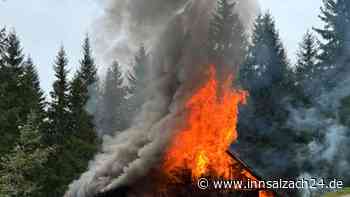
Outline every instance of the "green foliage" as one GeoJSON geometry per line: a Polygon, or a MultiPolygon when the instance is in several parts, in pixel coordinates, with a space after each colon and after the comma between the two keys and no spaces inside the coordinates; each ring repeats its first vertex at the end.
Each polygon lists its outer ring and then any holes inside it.
{"type": "Polygon", "coordinates": [[[341,190],[336,192],[331,192],[327,193],[321,197],[342,197],[346,196],[350,194],[350,188],[345,188],[341,190]]]}
{"type": "Polygon", "coordinates": [[[86,86],[89,86],[97,82],[97,69],[95,63],[95,62],[92,56],[92,52],[90,44],[90,40],[88,36],[87,36],[84,41],[83,46],[83,57],[81,61],[80,62],[80,74],[82,79],[86,86]]]}
{"type": "Polygon", "coordinates": [[[68,73],[67,66],[68,62],[65,51],[62,46],[57,56],[54,67],[55,74],[56,80],[53,85],[53,90],[51,93],[51,98],[52,100],[49,107],[48,113],[50,121],[50,126],[49,124],[50,129],[49,136],[50,143],[62,143],[63,141],[64,134],[68,132],[69,114],[69,102],[68,97],[69,85],[67,77],[68,73]]]}
{"type": "Polygon", "coordinates": [[[4,29],[3,27],[0,31],[0,54],[2,54],[6,48],[7,44],[7,35],[5,27],[4,29]]]}
{"type": "Polygon", "coordinates": [[[303,39],[302,43],[300,44],[300,48],[297,54],[298,56],[296,67],[296,71],[297,83],[301,84],[305,82],[307,82],[314,79],[318,76],[321,71],[317,66],[317,56],[318,50],[317,46],[316,39],[313,34],[308,31],[304,36],[303,39]]]}
{"type": "Polygon", "coordinates": [[[240,77],[242,84],[250,90],[252,90],[255,88],[262,88],[276,86],[284,86],[288,84],[290,79],[291,73],[288,67],[288,59],[287,61],[285,50],[280,40],[279,35],[276,29],[274,20],[270,14],[268,13],[259,16],[256,21],[252,38],[252,42],[249,48],[247,57],[244,64],[242,65],[240,77]]]}
{"type": "Polygon", "coordinates": [[[26,114],[30,112],[30,111],[34,111],[39,114],[37,115],[42,118],[45,116],[45,108],[46,104],[45,101],[44,93],[40,86],[40,83],[37,71],[35,66],[31,58],[30,57],[23,63],[24,69],[24,73],[22,81],[24,81],[22,83],[24,87],[24,91],[22,92],[24,101],[24,103],[26,106],[26,110],[27,110],[26,114]]]}
{"type": "Polygon", "coordinates": [[[1,157],[0,170],[0,196],[5,197],[26,197],[37,196],[40,188],[40,185],[37,178],[40,177],[41,172],[44,168],[44,164],[46,163],[50,153],[52,153],[53,149],[42,144],[42,136],[39,130],[39,126],[37,124],[37,117],[35,113],[31,113],[28,118],[27,122],[20,130],[20,136],[16,145],[10,153],[1,157]]]}
{"type": "MultiPolygon", "coordinates": [[[[22,64],[23,58],[22,50],[19,39],[15,33],[11,32],[3,39],[5,47],[4,46],[3,50],[1,54],[0,68],[0,132],[3,137],[0,140],[1,145],[0,149],[0,153],[3,153],[9,151],[15,143],[15,140],[19,135],[18,125],[25,122],[27,115],[28,110],[26,109],[23,97],[26,96],[22,94],[24,90],[23,77],[24,69],[22,64]]],[[[3,33],[5,32],[1,32],[2,37],[4,36],[3,33]]]]}
{"type": "Polygon", "coordinates": [[[240,139],[240,143],[249,148],[241,155],[249,155],[253,162],[257,164],[258,168],[268,170],[268,176],[286,176],[291,177],[296,176],[295,163],[294,159],[296,152],[295,148],[286,147],[286,142],[296,144],[309,140],[309,136],[297,133],[286,126],[289,116],[288,104],[291,104],[291,100],[299,100],[295,84],[295,79],[293,71],[289,66],[283,45],[281,41],[272,16],[268,13],[257,17],[254,27],[252,38],[248,51],[247,57],[241,67],[239,80],[244,89],[249,91],[248,105],[240,107],[238,128],[240,139]],[[283,169],[278,169],[274,171],[269,171],[270,167],[275,165],[274,160],[265,160],[269,157],[272,157],[283,152],[283,158],[280,158],[280,162],[287,163],[283,169]]]}
{"type": "Polygon", "coordinates": [[[349,52],[348,38],[349,40],[350,17],[350,2],[346,0],[323,0],[323,6],[321,9],[321,14],[319,17],[324,23],[324,28],[320,29],[315,28],[315,31],[320,34],[325,41],[320,47],[322,51],[321,55],[319,57],[322,62],[330,65],[334,64],[338,61],[338,58],[344,56],[348,56],[350,51],[349,52]]]}
{"type": "Polygon", "coordinates": [[[79,74],[85,89],[86,94],[83,99],[85,99],[87,103],[84,103],[86,108],[90,114],[95,114],[96,112],[97,99],[98,89],[98,84],[97,69],[95,63],[95,61],[92,55],[92,50],[90,44],[90,40],[88,36],[85,39],[82,47],[83,51],[83,57],[80,62],[80,65],[79,74]]]}
{"type": "Polygon", "coordinates": [[[68,62],[63,47],[57,56],[55,68],[57,79],[54,84],[54,90],[51,95],[53,97],[49,111],[50,124],[49,129],[54,131],[50,133],[53,137],[49,142],[57,146],[55,154],[50,156],[45,171],[49,176],[42,183],[43,187],[42,190],[43,196],[63,196],[68,187],[71,182],[79,177],[81,173],[87,170],[89,160],[91,160],[93,156],[97,151],[99,141],[98,141],[93,122],[93,118],[86,109],[89,98],[89,86],[97,82],[96,70],[94,60],[91,56],[91,50],[89,44],[88,38],[86,38],[83,47],[83,57],[80,68],[75,75],[71,82],[66,81],[68,72],[66,68],[68,62]]]}

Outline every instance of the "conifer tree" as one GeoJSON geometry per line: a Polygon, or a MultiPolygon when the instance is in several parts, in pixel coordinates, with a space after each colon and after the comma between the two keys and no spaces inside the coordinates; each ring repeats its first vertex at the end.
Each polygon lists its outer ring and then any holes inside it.
{"type": "Polygon", "coordinates": [[[1,78],[0,83],[0,132],[2,136],[0,140],[2,145],[0,148],[0,152],[4,151],[8,151],[14,144],[14,140],[19,134],[18,127],[19,123],[24,123],[26,118],[27,114],[23,112],[23,108],[24,102],[22,93],[23,89],[22,79],[24,70],[22,64],[24,56],[22,52],[21,44],[15,32],[10,32],[5,39],[6,41],[6,46],[1,54],[0,73],[1,78]]]}
{"type": "Polygon", "coordinates": [[[235,3],[231,3],[227,0],[217,0],[217,6],[216,11],[213,16],[210,22],[209,31],[209,42],[208,50],[209,60],[215,62],[209,62],[211,63],[231,65],[237,69],[238,66],[242,61],[245,54],[246,46],[246,42],[245,33],[242,25],[239,18],[238,14],[233,13],[235,5],[235,3]]]}
{"type": "Polygon", "coordinates": [[[83,46],[83,57],[81,61],[80,62],[80,69],[81,77],[86,85],[88,86],[97,82],[97,69],[95,63],[95,62],[92,56],[92,52],[90,44],[90,40],[88,36],[87,36],[84,41],[83,46]]]}
{"type": "Polygon", "coordinates": [[[127,88],[123,86],[123,81],[122,74],[120,66],[118,62],[114,61],[111,66],[108,70],[106,76],[103,92],[101,100],[102,106],[102,112],[100,112],[100,118],[98,122],[99,128],[100,131],[106,134],[110,134],[115,131],[121,131],[125,129],[127,124],[125,119],[125,115],[121,109],[121,105],[125,103],[126,96],[127,92],[127,88]]]}
{"type": "MultiPolygon", "coordinates": [[[[259,155],[259,157],[254,157],[252,163],[259,164],[263,170],[269,166],[277,164],[272,161],[265,160],[278,151],[282,152],[284,156],[280,158],[279,162],[288,163],[285,168],[279,171],[279,175],[283,174],[289,177],[294,177],[296,171],[292,170],[295,166],[291,158],[295,157],[295,148],[285,147],[285,141],[279,139],[288,139],[292,144],[294,139],[297,139],[296,132],[286,127],[289,116],[289,110],[288,105],[294,105],[294,99],[299,100],[295,86],[292,70],[289,66],[287,58],[273,19],[269,12],[257,18],[254,28],[252,38],[247,57],[241,69],[240,79],[242,84],[249,92],[249,101],[247,106],[242,106],[239,118],[238,129],[240,132],[240,142],[250,149],[240,154],[251,155],[259,155]]],[[[277,171],[270,172],[271,175],[277,171]]]]}
{"type": "Polygon", "coordinates": [[[241,80],[245,87],[251,90],[255,89],[266,88],[274,86],[279,86],[279,87],[287,85],[290,81],[291,74],[288,68],[288,59],[287,61],[285,50],[280,40],[279,35],[276,29],[274,20],[270,14],[268,13],[259,16],[256,21],[252,38],[252,42],[249,48],[248,54],[244,64],[241,68],[241,80]]]}
{"type": "Polygon", "coordinates": [[[0,196],[5,197],[21,197],[25,196],[29,197],[39,196],[39,191],[41,186],[38,181],[42,171],[45,168],[44,165],[47,161],[49,155],[54,149],[47,147],[42,144],[42,136],[39,130],[39,127],[36,123],[38,122],[36,114],[33,112],[27,117],[27,122],[20,130],[20,136],[16,145],[11,152],[1,157],[0,166],[0,196]]]}
{"type": "MultiPolygon", "coordinates": [[[[265,124],[267,125],[272,122],[277,125],[283,125],[288,116],[288,110],[285,109],[284,104],[285,98],[294,97],[293,93],[295,93],[293,80],[290,68],[288,66],[288,62],[285,55],[285,52],[276,29],[275,24],[270,14],[266,12],[266,14],[259,16],[256,20],[252,37],[252,40],[246,60],[241,69],[240,80],[245,89],[249,90],[250,98],[250,104],[245,112],[240,114],[240,123],[245,129],[250,130],[255,134],[259,128],[260,124],[265,124]],[[258,128],[253,128],[255,126],[258,128]]],[[[274,132],[275,128],[264,128],[274,132]]],[[[245,136],[242,135],[243,140],[245,136]]]]}
{"type": "Polygon", "coordinates": [[[83,57],[80,62],[80,68],[79,70],[80,74],[79,74],[82,81],[83,85],[87,92],[86,91],[85,98],[85,106],[89,113],[94,114],[96,113],[97,98],[98,90],[98,84],[97,69],[95,63],[95,61],[92,55],[92,50],[90,44],[90,40],[88,36],[87,35],[82,46],[83,52],[83,57]]]}
{"type": "Polygon", "coordinates": [[[70,114],[71,116],[70,121],[70,125],[71,133],[83,143],[84,143],[88,146],[92,146],[89,150],[85,150],[85,159],[86,159],[85,163],[87,164],[89,159],[92,157],[95,152],[88,152],[91,150],[96,151],[97,145],[97,137],[93,121],[93,116],[86,110],[88,90],[85,83],[81,76],[79,70],[74,77],[71,83],[70,87],[69,102],[70,114]],[[86,157],[86,155],[90,155],[90,157],[86,157]]]}
{"type": "Polygon", "coordinates": [[[136,112],[140,110],[141,106],[144,104],[145,100],[144,92],[147,84],[147,79],[149,76],[149,71],[150,67],[149,62],[149,55],[144,45],[142,44],[136,54],[134,58],[134,66],[132,71],[128,73],[127,77],[130,83],[130,87],[127,87],[127,90],[130,95],[129,99],[124,100],[124,102],[121,107],[124,114],[127,114],[127,116],[132,117],[136,112]]]}
{"type": "Polygon", "coordinates": [[[86,109],[87,100],[88,96],[88,90],[85,82],[81,74],[81,69],[76,74],[73,79],[70,83],[69,100],[69,118],[70,116],[69,125],[69,133],[65,135],[64,144],[61,150],[61,156],[57,156],[65,160],[70,161],[68,167],[65,162],[60,163],[60,168],[65,170],[65,177],[58,180],[61,184],[62,188],[57,192],[64,193],[67,185],[79,177],[81,173],[86,172],[89,162],[97,151],[98,145],[98,141],[93,122],[93,116],[88,113],[86,109]]]}
{"type": "Polygon", "coordinates": [[[28,112],[33,111],[37,113],[39,117],[43,118],[45,111],[45,100],[44,93],[40,86],[40,82],[38,74],[35,66],[31,58],[29,57],[24,63],[24,69],[23,82],[24,90],[23,95],[25,100],[25,104],[28,111],[28,112]]]}
{"type": "Polygon", "coordinates": [[[134,58],[135,64],[133,68],[133,73],[129,73],[128,78],[131,83],[132,91],[132,93],[135,93],[140,92],[140,89],[144,89],[147,75],[148,74],[148,70],[149,62],[148,64],[149,58],[145,46],[142,44],[136,54],[134,58]]]}
{"type": "Polygon", "coordinates": [[[94,128],[92,112],[91,115],[88,110],[89,100],[96,100],[96,98],[91,98],[90,95],[96,97],[97,91],[97,70],[92,55],[92,51],[90,45],[89,37],[86,37],[84,41],[83,48],[83,57],[79,64],[81,64],[80,68],[77,72],[72,81],[70,87],[70,95],[69,99],[70,103],[70,109],[72,116],[71,121],[72,119],[71,125],[73,128],[72,132],[74,132],[78,138],[92,145],[96,145],[96,134],[94,128]]]}
{"type": "Polygon", "coordinates": [[[296,75],[297,79],[296,79],[298,84],[301,85],[305,82],[309,82],[312,80],[314,80],[321,71],[317,68],[317,56],[318,51],[317,46],[316,39],[313,34],[308,31],[304,36],[303,39],[302,43],[300,44],[300,48],[297,54],[296,75]]]}
{"type": "Polygon", "coordinates": [[[2,57],[3,60],[5,65],[6,66],[14,72],[18,74],[22,71],[21,63],[23,62],[24,57],[21,46],[20,41],[16,33],[14,32],[10,32],[7,38],[7,45],[6,49],[3,54],[2,57]]]}
{"type": "Polygon", "coordinates": [[[324,27],[320,29],[314,28],[317,33],[326,41],[320,44],[321,51],[321,55],[319,57],[323,66],[328,68],[335,67],[340,67],[345,63],[343,62],[349,61],[350,47],[349,43],[350,35],[349,31],[350,27],[350,2],[347,0],[323,0],[323,6],[321,9],[321,14],[319,17],[324,23],[324,27]]]}
{"type": "Polygon", "coordinates": [[[56,79],[53,85],[53,91],[49,94],[51,94],[51,101],[49,109],[50,129],[50,133],[53,143],[62,143],[64,134],[68,132],[68,120],[69,110],[68,112],[69,106],[68,95],[69,85],[67,77],[68,72],[67,67],[68,62],[65,51],[63,47],[61,47],[56,58],[54,66],[55,75],[56,79]]]}
{"type": "Polygon", "coordinates": [[[81,132],[79,128],[80,124],[79,119],[82,117],[80,117],[85,111],[84,106],[85,108],[87,95],[88,94],[87,89],[82,79],[79,70],[74,77],[70,85],[69,101],[69,105],[71,116],[70,126],[72,127],[72,131],[76,133],[77,132],[81,132]]]}
{"type": "MultiPolygon", "coordinates": [[[[5,28],[2,28],[0,31],[0,55],[1,53],[0,57],[1,57],[3,53],[6,48],[7,44],[7,33],[5,28]]],[[[1,60],[0,62],[1,64],[1,60]]]]}

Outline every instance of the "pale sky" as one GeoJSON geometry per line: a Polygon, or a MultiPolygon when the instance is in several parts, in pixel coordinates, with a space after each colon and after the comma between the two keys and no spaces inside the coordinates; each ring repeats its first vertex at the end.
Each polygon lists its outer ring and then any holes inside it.
{"type": "MultiPolygon", "coordinates": [[[[0,1],[0,27],[5,26],[10,29],[14,27],[21,40],[25,54],[30,54],[37,66],[39,73],[43,89],[48,93],[51,89],[51,85],[54,79],[52,66],[54,59],[61,44],[65,46],[70,62],[70,70],[73,72],[79,64],[79,59],[81,56],[81,44],[84,37],[87,33],[92,32],[92,25],[96,18],[102,14],[102,9],[97,2],[102,0],[9,0],[5,1],[0,1]]],[[[321,0],[259,0],[262,11],[270,10],[276,21],[282,39],[288,51],[289,58],[293,61],[295,60],[295,53],[303,34],[309,29],[314,26],[320,26],[321,23],[317,17],[321,4],[321,0]]]]}

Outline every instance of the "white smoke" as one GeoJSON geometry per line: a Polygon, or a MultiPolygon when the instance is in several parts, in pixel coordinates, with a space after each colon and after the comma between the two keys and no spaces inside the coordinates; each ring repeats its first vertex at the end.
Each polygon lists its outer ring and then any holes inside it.
{"type": "MultiPolygon", "coordinates": [[[[111,0],[106,2],[105,16],[99,21],[98,30],[98,53],[105,59],[117,59],[124,63],[128,63],[142,42],[149,46],[152,59],[152,75],[146,91],[146,102],[135,119],[132,127],[113,136],[105,136],[103,140],[103,146],[101,151],[90,164],[89,169],[79,179],[70,185],[65,197],[91,197],[99,193],[130,184],[148,173],[151,168],[158,164],[175,127],[181,126],[183,115],[183,102],[191,93],[195,87],[199,85],[196,76],[203,69],[199,65],[206,62],[202,58],[197,59],[199,51],[207,40],[207,32],[209,19],[215,6],[215,1],[211,0],[111,0]],[[191,40],[185,39],[191,33],[191,40]]],[[[239,0],[236,8],[248,30],[257,10],[255,0],[239,0]]]]}
{"type": "MultiPolygon", "coordinates": [[[[315,103],[312,108],[304,109],[290,109],[291,115],[288,124],[288,126],[302,132],[307,135],[311,135],[313,140],[307,145],[306,149],[302,147],[299,152],[304,152],[301,157],[300,154],[296,159],[300,166],[308,163],[309,166],[307,170],[303,171],[301,176],[307,175],[314,178],[333,178],[337,177],[343,179],[349,177],[348,147],[350,139],[348,133],[350,128],[342,123],[339,112],[343,107],[340,101],[350,95],[350,82],[349,78],[344,80],[340,80],[335,88],[331,91],[326,91],[315,99],[315,103]]],[[[305,197],[319,196],[324,189],[318,188],[320,189],[302,191],[302,196],[305,197]]]]}

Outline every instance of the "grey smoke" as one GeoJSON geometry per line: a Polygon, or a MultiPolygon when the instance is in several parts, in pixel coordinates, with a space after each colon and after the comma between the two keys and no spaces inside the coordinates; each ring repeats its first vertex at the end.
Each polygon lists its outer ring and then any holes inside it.
{"type": "MultiPolygon", "coordinates": [[[[291,109],[291,117],[288,123],[289,126],[299,131],[302,130],[306,132],[310,132],[314,137],[312,141],[305,147],[299,147],[299,152],[304,152],[297,156],[296,161],[302,166],[307,162],[310,166],[310,167],[301,172],[301,177],[307,175],[314,178],[337,178],[344,181],[348,181],[350,167],[349,162],[349,155],[348,150],[350,139],[348,126],[342,124],[339,115],[339,111],[342,107],[341,103],[342,99],[346,98],[350,93],[350,79],[340,80],[335,88],[331,91],[325,91],[318,97],[314,99],[314,107],[307,109],[291,109]]],[[[321,192],[325,190],[321,190],[303,191],[302,196],[306,197],[319,196],[321,192]]]]}
{"type": "MultiPolygon", "coordinates": [[[[145,103],[133,122],[132,127],[122,132],[117,132],[112,136],[105,136],[103,140],[103,146],[101,151],[89,165],[89,170],[82,175],[79,180],[73,181],[64,197],[91,197],[98,193],[129,184],[146,175],[152,167],[156,167],[167,144],[174,130],[183,123],[184,101],[200,83],[204,65],[208,63],[203,51],[207,38],[208,21],[215,6],[215,1],[211,0],[110,0],[105,2],[105,15],[98,23],[97,31],[98,35],[97,43],[98,47],[96,52],[106,60],[117,59],[124,65],[128,63],[138,48],[141,42],[148,46],[151,57],[151,74],[147,85],[145,103]]],[[[257,10],[255,0],[237,0],[238,4],[236,8],[248,32],[257,10]]]]}

